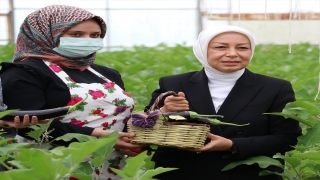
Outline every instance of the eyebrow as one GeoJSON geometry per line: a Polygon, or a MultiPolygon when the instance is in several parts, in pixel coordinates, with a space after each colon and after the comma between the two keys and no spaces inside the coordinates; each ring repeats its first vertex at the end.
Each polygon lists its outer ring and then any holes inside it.
{"type": "MultiPolygon", "coordinates": [[[[70,30],[72,31],[65,31],[69,33],[71,32],[74,33],[81,33],[86,31],[74,30],[70,30]]],[[[101,33],[101,31],[96,31],[98,32],[91,32],[94,33],[101,33]]]]}
{"type": "MultiPolygon", "coordinates": [[[[241,43],[236,45],[242,45],[249,44],[250,46],[250,43],[241,43]]],[[[227,44],[229,43],[217,42],[212,42],[214,43],[227,44]]]]}

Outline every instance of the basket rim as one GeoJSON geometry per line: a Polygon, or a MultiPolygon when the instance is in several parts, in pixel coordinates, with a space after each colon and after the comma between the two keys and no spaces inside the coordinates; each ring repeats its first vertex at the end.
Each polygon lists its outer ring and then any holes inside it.
{"type": "Polygon", "coordinates": [[[210,127],[210,125],[208,124],[201,124],[195,123],[181,122],[165,122],[167,121],[163,122],[163,125],[183,125],[198,126],[205,126],[210,127]]]}
{"type": "MultiPolygon", "coordinates": [[[[200,124],[196,123],[182,122],[172,122],[162,121],[162,126],[163,125],[182,125],[197,126],[203,126],[210,127],[210,125],[208,124],[200,124]]],[[[127,123],[128,125],[132,125],[132,126],[137,128],[141,128],[143,127],[137,127],[132,124],[132,119],[130,118],[127,123]]],[[[150,129],[152,128],[142,128],[144,129],[150,129]]],[[[161,121],[160,119],[155,120],[157,121],[161,121]]]]}

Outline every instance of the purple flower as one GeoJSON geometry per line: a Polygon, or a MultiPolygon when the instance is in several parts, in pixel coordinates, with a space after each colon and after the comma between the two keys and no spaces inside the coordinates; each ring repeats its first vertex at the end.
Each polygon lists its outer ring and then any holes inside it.
{"type": "Polygon", "coordinates": [[[148,128],[152,128],[156,122],[156,121],[159,117],[160,113],[159,111],[154,111],[152,112],[147,116],[139,114],[132,114],[132,125],[137,127],[148,128]]]}

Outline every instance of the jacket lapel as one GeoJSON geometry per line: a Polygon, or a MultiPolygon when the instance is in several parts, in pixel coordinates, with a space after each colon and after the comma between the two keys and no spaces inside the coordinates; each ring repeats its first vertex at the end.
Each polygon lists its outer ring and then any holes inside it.
{"type": "Polygon", "coordinates": [[[208,86],[208,80],[204,70],[203,70],[194,74],[189,80],[185,81],[183,81],[183,86],[186,97],[187,98],[189,102],[190,110],[196,111],[200,114],[216,114],[215,109],[213,104],[208,86]]]}
{"type": "Polygon", "coordinates": [[[220,108],[218,112],[218,114],[224,115],[225,116],[221,120],[225,122],[231,122],[236,115],[249,103],[262,88],[265,85],[261,84],[257,84],[255,77],[255,74],[246,69],[244,73],[238,80],[223,103],[220,108]]]}

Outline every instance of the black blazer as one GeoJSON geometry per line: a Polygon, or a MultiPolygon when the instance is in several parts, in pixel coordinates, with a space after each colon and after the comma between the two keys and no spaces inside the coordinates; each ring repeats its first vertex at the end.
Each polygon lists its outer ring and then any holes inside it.
{"type": "MultiPolygon", "coordinates": [[[[287,103],[295,100],[294,93],[290,82],[283,80],[253,73],[246,69],[244,73],[236,83],[220,108],[218,112],[216,112],[213,104],[208,86],[208,80],[204,70],[196,72],[191,72],[183,74],[164,77],[159,80],[160,88],[153,92],[149,108],[159,94],[167,91],[184,92],[189,103],[190,110],[202,114],[217,114],[225,116],[221,121],[239,124],[251,123],[250,125],[239,127],[235,126],[211,125],[211,133],[225,137],[233,140],[237,146],[238,152],[234,157],[229,151],[206,152],[198,153],[182,150],[177,148],[159,147],[153,158],[157,167],[177,167],[180,169],[157,176],[160,179],[184,180],[195,179],[204,180],[208,179],[227,180],[238,180],[283,179],[279,176],[258,176],[259,172],[263,170],[256,165],[242,165],[228,171],[221,172],[221,169],[231,162],[245,159],[256,156],[263,155],[271,157],[278,152],[283,153],[291,149],[297,142],[297,137],[301,135],[301,129],[297,121],[290,119],[286,119],[281,116],[268,115],[262,114],[268,112],[281,112],[287,103]]],[[[281,172],[281,169],[271,166],[268,170],[281,172]]],[[[159,107],[163,106],[163,101],[159,103],[159,107]]]]}

